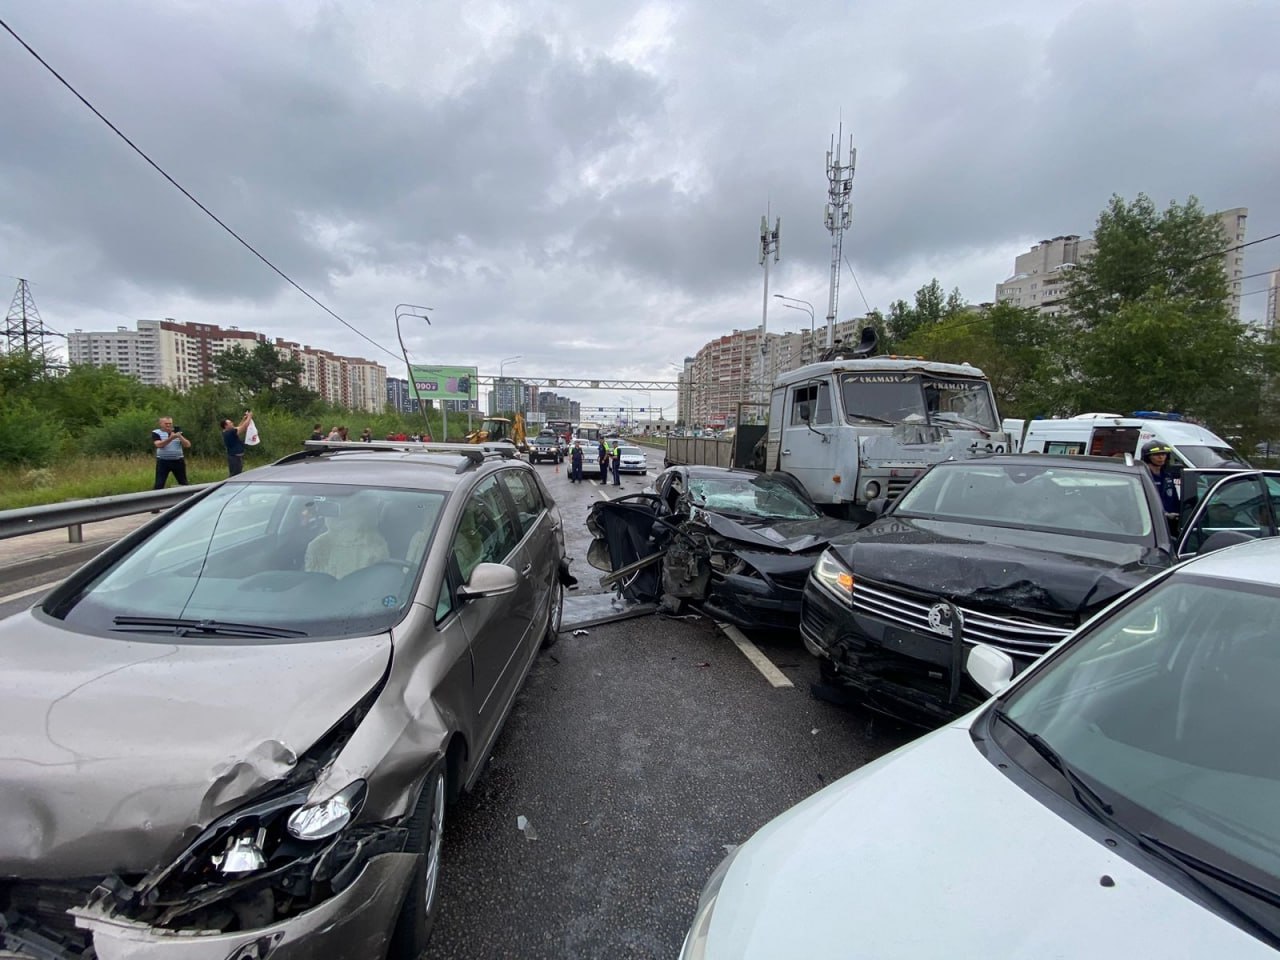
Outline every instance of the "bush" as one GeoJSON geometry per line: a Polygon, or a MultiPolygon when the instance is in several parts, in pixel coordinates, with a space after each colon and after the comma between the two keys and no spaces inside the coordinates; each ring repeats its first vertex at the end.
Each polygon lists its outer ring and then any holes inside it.
{"type": "Polygon", "coordinates": [[[108,418],[99,425],[86,431],[80,441],[80,452],[101,456],[127,456],[131,454],[146,453],[154,454],[154,448],[149,440],[151,431],[155,428],[159,414],[153,410],[138,409],[122,412],[108,418]]]}
{"type": "Polygon", "coordinates": [[[24,399],[14,402],[0,413],[0,464],[8,466],[43,467],[50,465],[59,457],[66,442],[66,434],[61,424],[51,422],[29,402],[24,399]]]}

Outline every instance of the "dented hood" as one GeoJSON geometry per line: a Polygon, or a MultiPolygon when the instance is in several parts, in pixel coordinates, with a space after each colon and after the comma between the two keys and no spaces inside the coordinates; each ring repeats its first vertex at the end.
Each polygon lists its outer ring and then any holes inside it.
{"type": "Polygon", "coordinates": [[[825,545],[835,538],[849,534],[858,528],[853,522],[827,517],[804,520],[756,519],[738,521],[716,513],[701,511],[700,515],[710,529],[721,536],[754,546],[794,553],[809,551],[825,545]]]}
{"type": "Polygon", "coordinates": [[[0,875],[52,878],[145,871],[174,856],[199,829],[287,775],[301,755],[377,684],[387,668],[392,646],[388,636],[303,642],[141,642],[76,633],[32,610],[0,622],[0,796],[0,875]]]}
{"type": "Polygon", "coordinates": [[[999,607],[1015,613],[1049,612],[1077,616],[1091,612],[1169,564],[1168,556],[1150,546],[1028,530],[888,516],[832,545],[856,576],[970,604],[999,607]]]}

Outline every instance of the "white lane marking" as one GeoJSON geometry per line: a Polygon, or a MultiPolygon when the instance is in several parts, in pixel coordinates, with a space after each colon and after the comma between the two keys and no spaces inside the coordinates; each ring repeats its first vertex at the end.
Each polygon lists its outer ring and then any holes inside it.
{"type": "Polygon", "coordinates": [[[603,490],[598,490],[598,494],[600,498],[606,501],[612,498],[603,490]]]}
{"type": "Polygon", "coordinates": [[[8,596],[0,597],[0,604],[2,604],[21,599],[43,591],[47,591],[58,585],[62,581],[52,581],[8,596]]]}
{"type": "Polygon", "coordinates": [[[776,688],[787,688],[795,686],[791,680],[783,674],[779,668],[735,626],[728,624],[721,624],[720,628],[733,642],[743,654],[762,674],[771,685],[776,688]]]}

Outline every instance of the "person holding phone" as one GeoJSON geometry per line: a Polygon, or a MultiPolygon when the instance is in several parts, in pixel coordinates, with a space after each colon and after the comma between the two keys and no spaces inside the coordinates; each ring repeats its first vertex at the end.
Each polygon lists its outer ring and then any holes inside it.
{"type": "Polygon", "coordinates": [[[229,418],[225,418],[219,422],[226,450],[229,477],[234,477],[242,472],[245,448],[245,433],[252,419],[252,411],[246,410],[241,421],[237,424],[229,418]]]}
{"type": "Polygon", "coordinates": [[[185,463],[185,450],[190,447],[190,442],[183,434],[181,428],[175,427],[171,417],[165,416],[158,419],[157,426],[151,433],[151,437],[156,456],[155,482],[153,488],[157,490],[164,488],[171,473],[179,485],[188,485],[185,463]]]}

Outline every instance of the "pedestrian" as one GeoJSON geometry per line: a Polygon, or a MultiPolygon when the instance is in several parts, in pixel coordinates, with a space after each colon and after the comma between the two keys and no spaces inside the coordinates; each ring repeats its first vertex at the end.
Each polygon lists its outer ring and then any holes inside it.
{"type": "Polygon", "coordinates": [[[602,439],[598,443],[599,473],[599,482],[603,485],[608,483],[608,467],[609,461],[608,448],[602,439]]]}
{"type": "Polygon", "coordinates": [[[335,425],[331,429],[326,438],[328,442],[337,442],[342,439],[339,426],[335,425]]]}
{"type": "Polygon", "coordinates": [[[339,440],[342,442],[348,442],[349,438],[348,433],[348,428],[344,425],[338,427],[339,440]]]}
{"type": "Polygon", "coordinates": [[[370,427],[366,427],[362,432],[360,438],[361,442],[372,442],[372,432],[370,427]]]}
{"type": "Polygon", "coordinates": [[[150,432],[156,455],[154,490],[164,489],[170,474],[174,476],[178,485],[188,485],[184,451],[190,447],[190,442],[183,434],[182,428],[175,428],[172,417],[165,416],[158,419],[157,428],[150,432]]]}
{"type": "Polygon", "coordinates": [[[326,439],[326,437],[322,430],[322,427],[320,423],[314,424],[312,432],[309,438],[310,441],[322,441],[326,439]]]}
{"type": "Polygon", "coordinates": [[[580,444],[575,443],[571,445],[570,463],[571,461],[570,478],[570,482],[581,482],[583,479],[583,451],[580,444]]]}
{"type": "Polygon", "coordinates": [[[1153,439],[1141,448],[1141,458],[1148,468],[1150,478],[1155,486],[1160,498],[1164,512],[1168,516],[1177,517],[1180,509],[1180,499],[1176,479],[1168,463],[1169,457],[1172,452],[1172,446],[1153,439]]]}
{"type": "Polygon", "coordinates": [[[610,457],[613,485],[620,486],[620,442],[615,441],[611,451],[610,457]]]}
{"type": "Polygon", "coordinates": [[[233,478],[242,472],[245,447],[244,436],[252,417],[252,411],[246,410],[242,419],[239,424],[235,424],[230,418],[226,418],[221,421],[220,426],[227,456],[228,476],[233,478]]]}

